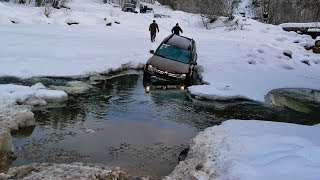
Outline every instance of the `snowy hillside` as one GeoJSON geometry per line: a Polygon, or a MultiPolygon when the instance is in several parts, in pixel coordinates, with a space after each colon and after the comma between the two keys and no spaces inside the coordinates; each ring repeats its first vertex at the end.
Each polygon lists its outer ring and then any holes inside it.
{"type": "MultiPolygon", "coordinates": [[[[283,31],[281,27],[260,23],[251,19],[247,19],[237,16],[233,22],[224,22],[220,19],[216,22],[209,25],[213,28],[209,30],[202,27],[201,19],[196,15],[170,9],[157,4],[148,6],[154,8],[154,14],[165,14],[168,18],[153,18],[153,13],[144,14],[124,13],[120,8],[110,4],[105,4],[97,0],[74,0],[69,5],[70,9],[53,9],[49,18],[45,17],[43,8],[0,2],[0,76],[13,76],[23,78],[43,76],[64,76],[73,77],[94,75],[125,67],[141,68],[150,56],[149,50],[157,47],[164,38],[171,34],[171,28],[178,22],[183,30],[183,35],[194,39],[197,43],[198,55],[198,65],[203,69],[202,76],[207,85],[192,86],[188,89],[192,94],[209,99],[225,99],[239,97],[262,102],[269,91],[279,88],[303,88],[320,89],[320,55],[306,50],[304,45],[313,45],[315,41],[309,36],[283,31]],[[160,31],[157,35],[155,43],[151,43],[148,28],[153,19],[157,21],[160,31]],[[70,26],[66,23],[79,23],[70,26]],[[112,22],[111,26],[105,25],[112,22]]],[[[270,159],[264,159],[259,156],[260,149],[255,149],[253,145],[259,142],[265,141],[264,148],[274,148],[279,143],[284,143],[285,139],[279,137],[293,136],[292,132],[302,130],[308,132],[307,128],[286,124],[281,126],[284,133],[276,132],[276,136],[272,136],[272,130],[273,124],[255,123],[247,125],[253,128],[261,128],[259,132],[255,131],[249,136],[261,136],[257,138],[246,138],[247,134],[242,134],[236,121],[228,121],[219,128],[207,129],[206,133],[210,133],[217,129],[233,139],[220,142],[219,147],[225,147],[223,143],[233,143],[241,135],[241,146],[252,154],[238,153],[236,148],[232,147],[229,154],[217,154],[219,161],[226,161],[234,155],[239,155],[238,159],[233,159],[236,163],[220,162],[230,168],[213,169],[219,173],[225,173],[224,177],[242,177],[247,180],[249,175],[259,178],[263,176],[263,168],[269,167],[255,168],[249,160],[266,161],[272,163],[270,159]],[[263,133],[265,125],[270,133],[265,139],[263,133]],[[244,163],[250,163],[248,167],[244,163]]],[[[320,155],[319,140],[315,139],[314,130],[319,127],[315,125],[307,136],[301,135],[297,140],[290,138],[294,147],[300,143],[307,144],[305,149],[298,152],[301,156],[286,160],[284,164],[280,160],[287,157],[287,153],[276,153],[272,158],[275,167],[282,168],[292,162],[293,171],[303,166],[306,176],[298,176],[313,179],[319,179],[320,164],[318,159],[309,160],[320,155]]],[[[0,90],[0,100],[4,105],[0,106],[3,112],[10,109],[19,99],[39,92],[31,87],[13,87],[13,85],[1,85],[0,90]],[[8,101],[8,94],[12,95],[8,101]]],[[[269,168],[267,172],[275,177],[283,177],[280,171],[275,168],[269,168]]],[[[205,136],[200,139],[210,144],[215,136],[205,136]]],[[[250,0],[246,0],[239,8],[239,12],[243,11],[250,0]]],[[[4,129],[0,127],[0,132],[10,136],[8,132],[11,127],[4,129]]],[[[60,91],[46,94],[46,97],[58,92],[58,98],[65,95],[60,91]]],[[[294,174],[285,174],[288,179],[296,178],[294,174]]],[[[206,170],[214,165],[209,163],[203,166],[206,170]]],[[[287,150],[284,146],[279,150],[287,150]]]]}

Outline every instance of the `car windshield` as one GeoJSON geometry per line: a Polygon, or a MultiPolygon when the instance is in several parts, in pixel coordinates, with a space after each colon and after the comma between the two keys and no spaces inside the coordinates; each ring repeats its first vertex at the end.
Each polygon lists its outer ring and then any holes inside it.
{"type": "Polygon", "coordinates": [[[159,48],[155,54],[168,59],[176,61],[187,64],[191,63],[190,62],[190,51],[184,49],[178,48],[174,46],[171,46],[167,44],[162,44],[160,48],[159,48]]]}

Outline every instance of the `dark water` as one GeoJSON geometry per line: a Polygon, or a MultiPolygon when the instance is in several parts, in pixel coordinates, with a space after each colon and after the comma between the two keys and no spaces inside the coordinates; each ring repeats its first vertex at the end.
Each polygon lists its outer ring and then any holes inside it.
{"type": "Polygon", "coordinates": [[[130,75],[112,79],[95,87],[91,92],[84,95],[70,97],[66,106],[40,109],[34,111],[37,122],[35,127],[19,131],[14,134],[13,142],[18,159],[12,164],[16,166],[36,162],[55,162],[59,163],[80,162],[100,163],[112,166],[119,166],[127,171],[132,175],[150,175],[154,177],[160,177],[169,174],[178,163],[178,154],[187,147],[190,139],[196,135],[198,128],[194,122],[198,119],[210,119],[214,120],[214,116],[204,112],[196,113],[192,107],[192,103],[188,98],[184,91],[171,90],[161,91],[154,91],[149,94],[145,94],[141,75],[130,75]]]}
{"type": "MultiPolygon", "coordinates": [[[[34,110],[37,126],[22,129],[13,133],[13,142],[18,159],[14,161],[13,166],[17,166],[37,162],[51,162],[60,163],[83,162],[104,164],[112,166],[118,166],[134,176],[149,175],[156,178],[168,175],[178,163],[178,154],[187,147],[190,140],[199,131],[207,127],[218,124],[227,119],[254,119],[267,120],[308,124],[310,118],[304,113],[296,112],[284,107],[275,107],[261,103],[241,101],[219,102],[210,102],[191,100],[185,91],[173,90],[152,90],[150,94],[146,94],[143,86],[141,73],[134,75],[126,75],[110,79],[97,85],[88,93],[76,96],[69,96],[69,100],[66,105],[39,108],[34,110]]],[[[46,85],[55,84],[60,85],[66,83],[69,79],[58,79],[42,78],[19,82],[23,84],[33,84],[39,81],[46,85]]]]}

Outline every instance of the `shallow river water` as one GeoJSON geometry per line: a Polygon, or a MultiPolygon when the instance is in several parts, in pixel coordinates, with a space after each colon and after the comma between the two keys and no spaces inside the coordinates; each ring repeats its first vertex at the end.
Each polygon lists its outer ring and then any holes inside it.
{"type": "MultiPolygon", "coordinates": [[[[116,77],[97,85],[85,95],[70,96],[67,104],[57,106],[36,108],[34,112],[37,123],[36,127],[29,127],[13,132],[13,143],[17,157],[12,166],[18,166],[35,162],[53,162],[60,163],[83,162],[104,164],[112,166],[119,166],[133,176],[149,175],[153,177],[162,177],[169,174],[178,163],[179,153],[187,147],[190,140],[201,130],[207,127],[218,124],[227,119],[237,118],[242,119],[266,119],[278,121],[288,121],[305,116],[283,108],[274,108],[251,102],[231,102],[217,105],[192,101],[184,90],[152,90],[150,94],[145,93],[141,74],[135,74],[116,77]]],[[[49,81],[45,78],[40,80],[46,85],[54,83],[61,84],[68,80],[49,81]]]]}

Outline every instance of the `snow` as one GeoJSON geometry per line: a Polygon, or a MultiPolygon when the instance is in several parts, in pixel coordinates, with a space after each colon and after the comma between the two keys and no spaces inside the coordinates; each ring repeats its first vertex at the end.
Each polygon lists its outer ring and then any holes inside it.
{"type": "Polygon", "coordinates": [[[239,15],[243,14],[246,17],[252,18],[254,17],[254,13],[252,8],[251,7],[253,2],[251,1],[253,0],[240,0],[238,7],[236,9],[236,13],[239,15]]]}
{"type": "Polygon", "coordinates": [[[58,91],[46,89],[44,85],[40,83],[38,83],[30,87],[26,86],[10,84],[0,84],[0,159],[6,159],[3,154],[6,154],[12,151],[11,136],[10,131],[18,129],[19,127],[23,127],[35,125],[35,120],[31,111],[32,106],[37,105],[43,105],[54,102],[58,103],[66,101],[68,97],[66,93],[62,91],[58,91]]]}
{"type": "MultiPolygon", "coordinates": [[[[102,78],[98,74],[120,69],[141,67],[150,57],[149,50],[157,48],[162,39],[169,35],[172,27],[177,23],[183,28],[183,35],[194,39],[197,44],[199,69],[203,69],[201,76],[206,84],[189,87],[188,91],[200,99],[223,100],[238,98],[264,102],[264,98],[271,90],[281,88],[301,88],[320,89],[320,55],[305,50],[304,46],[314,46],[314,40],[309,36],[283,31],[282,27],[297,25],[291,23],[278,26],[264,24],[237,16],[233,22],[224,23],[222,18],[210,25],[211,31],[203,28],[199,16],[169,9],[158,4],[151,6],[157,14],[164,14],[172,18],[156,18],[160,31],[154,44],[150,42],[148,28],[153,19],[153,14],[141,14],[125,13],[111,5],[91,0],[75,0],[69,5],[72,9],[53,9],[49,19],[43,15],[43,8],[0,2],[0,76],[13,76],[23,78],[47,76],[87,77],[92,76],[91,80],[102,78]],[[68,26],[66,22],[79,22],[79,25],[68,26]],[[283,55],[289,52],[292,58],[283,55]],[[110,21],[113,26],[105,26],[110,21]],[[309,62],[310,66],[301,62],[309,62]],[[115,20],[121,24],[114,24],[115,20]],[[14,25],[11,21],[18,22],[14,25]]],[[[240,121],[232,120],[201,132],[192,142],[191,150],[187,160],[180,163],[168,179],[188,177],[202,179],[315,179],[319,179],[319,158],[320,154],[318,137],[319,125],[310,127],[290,124],[253,121],[240,121]]],[[[9,130],[15,129],[22,125],[31,125],[34,120],[30,110],[32,105],[43,105],[48,102],[65,101],[68,95],[64,92],[46,89],[41,83],[31,87],[4,83],[0,88],[0,143],[0,149],[11,149],[9,130]],[[14,120],[19,113],[19,121],[14,120]]],[[[299,24],[299,27],[319,27],[319,23],[299,24]]],[[[241,1],[243,9],[250,1],[241,1]]]]}
{"type": "Polygon", "coordinates": [[[308,32],[320,32],[320,27],[318,28],[310,28],[309,27],[308,32]]]}
{"type": "Polygon", "coordinates": [[[68,98],[67,94],[63,91],[59,91],[47,89],[40,83],[38,83],[33,86],[29,87],[30,86],[26,86],[11,84],[0,84],[0,101],[2,105],[11,105],[16,104],[16,102],[22,103],[26,101],[28,99],[42,99],[46,101],[47,102],[63,102],[67,100],[68,98]]]}
{"type": "Polygon", "coordinates": [[[320,129],[320,125],[310,126],[305,126],[274,122],[229,120],[225,122],[221,125],[208,128],[198,134],[192,141],[190,150],[187,159],[179,164],[173,172],[166,179],[201,179],[244,179],[248,180],[261,179],[319,179],[320,169],[320,160],[319,156],[320,150],[320,142],[318,138],[318,133],[320,129]]]}
{"type": "Polygon", "coordinates": [[[290,28],[288,27],[295,28],[313,28],[311,27],[315,28],[320,27],[320,22],[311,22],[309,23],[284,23],[279,25],[280,27],[285,28],[290,28]]]}

